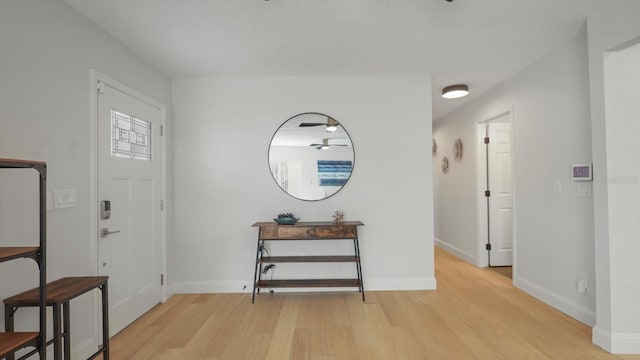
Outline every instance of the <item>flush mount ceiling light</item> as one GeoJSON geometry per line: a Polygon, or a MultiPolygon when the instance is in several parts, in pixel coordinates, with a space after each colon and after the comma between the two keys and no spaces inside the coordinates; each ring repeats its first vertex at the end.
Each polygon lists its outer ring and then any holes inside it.
{"type": "Polygon", "coordinates": [[[467,85],[463,84],[459,84],[457,85],[453,85],[443,88],[442,93],[442,97],[446,99],[455,99],[463,97],[469,94],[469,90],[467,85]]]}

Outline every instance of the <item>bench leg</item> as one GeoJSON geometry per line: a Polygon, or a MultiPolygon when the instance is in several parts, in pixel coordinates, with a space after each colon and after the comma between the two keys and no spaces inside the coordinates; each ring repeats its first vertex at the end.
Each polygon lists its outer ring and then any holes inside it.
{"type": "MultiPolygon", "coordinates": [[[[5,331],[9,332],[13,332],[14,330],[14,316],[15,310],[13,306],[7,305],[5,303],[5,331]]],[[[11,353],[7,355],[6,360],[14,360],[15,358],[15,353],[11,353]]]]}
{"type": "Polygon", "coordinates": [[[62,353],[62,337],[61,320],[61,316],[60,305],[61,304],[57,303],[52,306],[53,310],[53,329],[54,351],[54,360],[63,360],[62,353]]]}
{"type": "Polygon", "coordinates": [[[64,360],[71,360],[71,352],[70,341],[71,337],[70,330],[70,305],[68,301],[63,304],[63,325],[64,347],[64,360]]]}
{"type": "Polygon", "coordinates": [[[100,288],[102,295],[102,318],[103,352],[103,360],[109,360],[109,353],[110,349],[109,344],[109,316],[108,293],[108,285],[106,281],[100,288]]]}

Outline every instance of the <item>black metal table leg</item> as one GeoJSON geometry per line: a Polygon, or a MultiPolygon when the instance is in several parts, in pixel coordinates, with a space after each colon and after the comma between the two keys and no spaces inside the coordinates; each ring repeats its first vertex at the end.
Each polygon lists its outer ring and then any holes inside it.
{"type": "Polygon", "coordinates": [[[354,241],[354,245],[355,253],[357,258],[357,262],[356,264],[359,281],[359,291],[361,291],[362,295],[362,301],[365,301],[365,294],[363,281],[363,277],[361,263],[361,259],[358,239],[357,230],[356,228],[355,232],[354,241]]]}
{"type": "Polygon", "coordinates": [[[256,264],[254,270],[254,279],[253,284],[252,299],[252,303],[256,302],[255,301],[255,297],[257,288],[257,281],[259,281],[260,273],[261,273],[260,268],[261,268],[260,263],[261,254],[262,250],[262,243],[260,239],[259,238],[257,242],[256,259],[256,264]]]}

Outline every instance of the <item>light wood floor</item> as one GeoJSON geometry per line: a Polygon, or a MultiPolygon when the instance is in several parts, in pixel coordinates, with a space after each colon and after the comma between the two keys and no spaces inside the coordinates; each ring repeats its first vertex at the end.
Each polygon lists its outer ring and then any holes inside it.
{"type": "Polygon", "coordinates": [[[461,360],[472,359],[640,359],[640,356],[616,356],[608,354],[591,343],[591,329],[513,288],[509,279],[488,269],[478,269],[436,248],[437,291],[366,292],[367,301],[363,304],[358,293],[291,293],[261,294],[252,306],[249,294],[174,295],[164,304],[158,306],[112,339],[112,359],[229,359],[233,360],[252,359],[341,359],[384,360],[407,359],[461,360]]]}
{"type": "Polygon", "coordinates": [[[512,267],[510,266],[500,266],[498,267],[490,267],[489,269],[500,274],[509,278],[510,279],[512,279],[512,267]]]}

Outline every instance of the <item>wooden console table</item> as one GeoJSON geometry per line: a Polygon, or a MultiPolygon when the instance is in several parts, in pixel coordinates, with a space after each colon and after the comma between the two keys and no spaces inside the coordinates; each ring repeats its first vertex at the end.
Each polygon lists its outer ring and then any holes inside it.
{"type": "Polygon", "coordinates": [[[359,221],[350,221],[339,225],[332,222],[300,222],[293,225],[280,225],[274,222],[257,222],[251,226],[259,228],[254,276],[252,303],[255,303],[255,295],[263,288],[323,287],[357,287],[362,294],[362,300],[365,301],[361,261],[357,231],[357,227],[365,225],[359,221]],[[335,263],[338,262],[355,262],[357,278],[344,279],[291,279],[267,280],[261,278],[265,264],[286,263],[335,263]],[[354,247],[354,255],[326,256],[264,256],[265,241],[287,241],[289,240],[352,240],[354,247]]]}
{"type": "MultiPolygon", "coordinates": [[[[53,307],[53,339],[47,342],[47,345],[54,343],[54,360],[63,359],[67,360],[71,359],[70,335],[70,314],[69,301],[93,289],[99,288],[102,293],[102,329],[103,343],[101,348],[88,359],[94,359],[101,353],[104,360],[109,360],[109,333],[108,310],[108,276],[97,276],[95,277],[66,277],[47,284],[46,289],[46,305],[53,307]],[[61,342],[64,337],[64,344],[61,342]],[[61,325],[61,316],[63,320],[61,325]]],[[[38,306],[38,288],[36,288],[11,297],[4,300],[5,308],[5,327],[9,332],[14,330],[14,315],[18,308],[38,306]]],[[[13,359],[13,355],[9,355],[8,359],[13,359]]]]}

